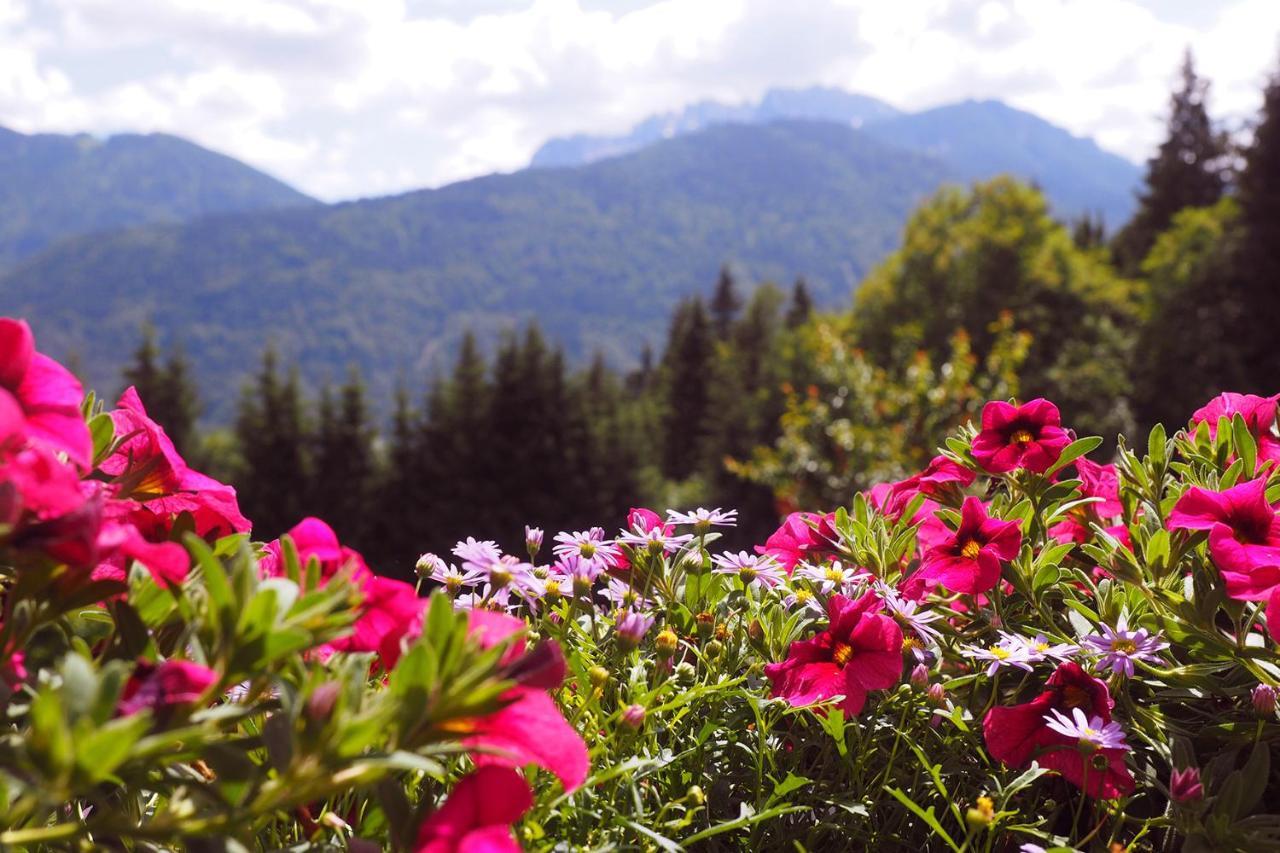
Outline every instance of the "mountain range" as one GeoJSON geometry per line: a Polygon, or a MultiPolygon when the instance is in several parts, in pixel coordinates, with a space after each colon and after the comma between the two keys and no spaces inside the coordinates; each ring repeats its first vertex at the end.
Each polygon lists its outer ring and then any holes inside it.
{"type": "Polygon", "coordinates": [[[314,199],[236,160],[168,134],[123,134],[101,139],[87,135],[23,134],[0,127],[0,270],[69,236],[148,224],[183,222],[210,214],[316,204],[314,199]]]}
{"type": "MultiPolygon", "coordinates": [[[[828,111],[821,120],[692,121],[633,149],[576,165],[534,168],[388,197],[321,206],[298,194],[262,195],[242,191],[240,210],[198,211],[189,221],[158,209],[151,224],[121,222],[118,230],[66,237],[18,263],[0,278],[0,312],[31,318],[43,348],[62,358],[74,354],[92,386],[113,391],[143,322],[154,322],[163,341],[180,341],[193,362],[212,420],[226,419],[239,385],[269,341],[312,382],[342,378],[349,363],[359,366],[381,403],[401,378],[413,384],[443,367],[465,329],[491,341],[503,330],[534,318],[575,359],[600,350],[613,364],[631,364],[645,342],[659,343],[672,305],[686,294],[707,291],[722,263],[731,262],[747,281],[806,279],[819,304],[844,305],[860,278],[895,246],[909,211],[940,185],[1007,171],[1040,182],[1059,209],[1102,209],[1137,184],[1137,168],[1028,114],[989,102],[971,102],[918,114],[904,114],[868,98],[810,94],[806,103],[828,111]],[[864,126],[856,129],[848,115],[858,111],[864,126]]],[[[769,109],[795,111],[804,100],[787,94],[769,109]]]]}

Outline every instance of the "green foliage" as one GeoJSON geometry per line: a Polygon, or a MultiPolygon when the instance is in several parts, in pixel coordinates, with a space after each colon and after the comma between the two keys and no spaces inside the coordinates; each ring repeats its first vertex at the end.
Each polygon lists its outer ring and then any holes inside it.
{"type": "Polygon", "coordinates": [[[1136,274],[1161,233],[1171,225],[1176,214],[1183,209],[1212,206],[1224,195],[1228,178],[1228,141],[1225,134],[1215,129],[1207,113],[1208,83],[1195,74],[1191,51],[1187,49],[1181,69],[1181,88],[1172,94],[1167,127],[1167,137],[1148,164],[1145,189],[1140,198],[1138,211],[1115,237],[1114,248],[1119,267],[1127,276],[1136,274]]]}
{"type": "Polygon", "coordinates": [[[972,190],[946,189],[916,211],[906,227],[902,247],[872,273],[858,292],[854,317],[857,338],[877,364],[900,363],[917,347],[937,358],[944,353],[950,336],[959,328],[970,334],[974,353],[984,358],[993,344],[992,324],[1003,312],[1011,313],[1016,328],[1030,332],[1032,343],[1020,373],[1023,392],[1029,396],[1050,395],[1082,429],[1109,433],[1128,424],[1126,370],[1132,333],[1138,323],[1141,289],[1138,284],[1117,277],[1101,251],[1080,251],[1066,228],[1050,217],[1042,194],[1006,178],[976,185],[972,190]],[[1085,370],[1108,382],[1100,388],[1065,383],[1085,370]]]}
{"type": "Polygon", "coordinates": [[[937,363],[923,350],[906,362],[881,368],[856,346],[850,319],[820,318],[804,330],[805,359],[813,371],[808,385],[789,388],[776,442],[734,462],[731,467],[742,477],[772,488],[780,505],[789,510],[840,506],[848,495],[877,483],[897,480],[925,467],[946,434],[977,415],[985,400],[1011,397],[1018,394],[1018,374],[1031,343],[1027,334],[1014,331],[1012,318],[1005,314],[992,323],[992,343],[986,357],[980,358],[973,353],[967,333],[953,333],[945,361],[937,363]]]}

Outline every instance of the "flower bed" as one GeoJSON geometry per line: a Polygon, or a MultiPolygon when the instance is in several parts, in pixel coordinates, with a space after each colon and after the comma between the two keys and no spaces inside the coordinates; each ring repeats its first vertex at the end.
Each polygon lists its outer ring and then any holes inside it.
{"type": "Polygon", "coordinates": [[[504,554],[493,542],[464,539],[449,556],[423,555],[418,585],[378,575],[322,521],[306,518],[277,542],[253,543],[232,489],[188,468],[132,391],[108,412],[63,368],[38,352],[25,323],[0,319],[0,845],[23,849],[590,849],[1119,849],[1260,850],[1280,846],[1280,790],[1273,783],[1280,621],[1280,441],[1274,433],[1277,398],[1222,394],[1171,439],[1158,427],[1138,453],[1121,442],[1114,465],[1088,461],[1101,440],[1074,437],[1050,402],[990,403],[919,475],[854,495],[834,513],[795,513],[754,552],[725,553],[716,544],[733,511],[632,512],[616,537],[598,528],[553,536],[527,528],[525,554],[504,554]]]}

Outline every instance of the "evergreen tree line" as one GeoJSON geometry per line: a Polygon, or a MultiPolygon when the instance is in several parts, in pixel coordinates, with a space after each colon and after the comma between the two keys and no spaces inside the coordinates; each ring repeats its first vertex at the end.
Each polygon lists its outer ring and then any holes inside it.
{"type": "Polygon", "coordinates": [[[744,548],[763,539],[778,523],[770,489],[730,475],[722,462],[773,441],[782,407],[783,375],[798,362],[790,333],[807,322],[813,307],[804,281],[796,281],[789,294],[768,283],[746,296],[726,267],[710,295],[687,298],[674,309],[667,341],[658,355],[646,349],[637,368],[621,373],[596,356],[585,369],[571,371],[561,350],[547,342],[535,323],[502,339],[487,359],[474,336],[465,334],[450,373],[418,394],[401,388],[389,423],[381,429],[373,417],[360,375],[353,371],[340,386],[326,385],[311,399],[295,370],[268,347],[258,372],[242,392],[233,431],[196,437],[197,396],[180,351],[162,358],[148,329],[125,375],[182,452],[237,486],[243,511],[255,522],[255,538],[272,538],[309,514],[331,522],[340,537],[386,570],[407,576],[422,551],[446,553],[462,534],[495,539],[518,554],[526,524],[543,527],[550,536],[612,519],[621,524],[629,507],[715,505],[740,509],[744,523],[727,542],[744,548]]]}

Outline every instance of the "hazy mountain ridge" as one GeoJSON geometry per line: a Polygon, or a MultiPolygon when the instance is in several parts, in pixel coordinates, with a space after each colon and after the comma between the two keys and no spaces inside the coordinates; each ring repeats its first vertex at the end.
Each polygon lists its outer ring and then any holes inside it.
{"type": "Polygon", "coordinates": [[[909,114],[876,99],[837,89],[815,87],[807,89],[772,89],[758,102],[734,105],[705,100],[678,112],[651,117],[620,136],[577,135],[548,141],[532,156],[531,167],[561,167],[581,165],[636,150],[657,141],[723,123],[761,124],[787,117],[831,121],[855,126],[892,145],[938,158],[967,180],[1009,173],[1042,186],[1060,217],[1101,214],[1109,227],[1116,228],[1130,217],[1135,206],[1134,191],[1142,177],[1140,167],[1037,116],[994,100],[969,100],[909,114]]]}
{"type": "Polygon", "coordinates": [[[89,135],[23,134],[0,127],[0,265],[0,269],[34,255],[62,239],[90,233],[142,225],[185,221],[212,214],[316,204],[312,199],[285,184],[230,157],[208,150],[178,137],[162,134],[123,134],[101,139],[89,135]]]}
{"type": "Polygon", "coordinates": [[[341,378],[348,363],[358,363],[382,401],[401,373],[415,380],[440,367],[465,328],[491,338],[504,327],[533,318],[575,358],[600,349],[615,363],[628,363],[644,344],[664,336],[668,309],[682,296],[709,288],[722,261],[734,261],[754,279],[807,277],[819,302],[843,305],[860,277],[895,245],[910,209],[953,173],[933,159],[892,149],[855,130],[828,122],[781,122],[767,125],[723,125],[578,169],[526,170],[393,197],[328,206],[210,217],[184,225],[141,228],[71,240],[22,265],[0,281],[0,311],[31,317],[43,345],[59,356],[76,352],[93,385],[112,389],[141,322],[152,318],[165,338],[183,341],[207,394],[219,398],[213,415],[224,415],[240,379],[255,367],[262,348],[273,338],[286,358],[300,361],[306,379],[341,378]]]}

